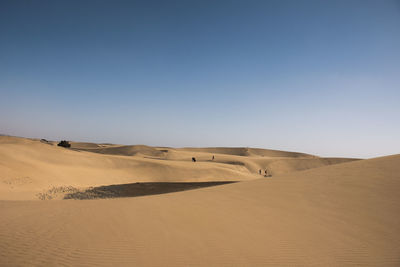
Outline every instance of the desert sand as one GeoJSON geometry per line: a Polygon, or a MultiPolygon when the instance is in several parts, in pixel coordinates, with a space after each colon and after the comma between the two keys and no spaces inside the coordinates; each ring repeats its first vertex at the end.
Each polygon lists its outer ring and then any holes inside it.
{"type": "Polygon", "coordinates": [[[55,143],[31,139],[2,136],[0,143],[0,266],[94,266],[302,266],[400,266],[400,155],[363,160],[340,158],[324,158],[301,153],[249,148],[173,148],[84,143],[73,143],[70,149],[57,147],[55,143]],[[163,194],[157,184],[171,181],[184,188],[186,183],[206,182],[222,184],[200,188],[193,186],[182,191],[163,194]],[[93,196],[91,200],[63,199],[66,195],[76,194],[93,196]],[[156,194],[128,197],[146,189],[156,194]],[[265,177],[257,172],[266,169],[273,176],[265,177]],[[196,157],[197,162],[192,162],[191,157],[196,157]]]}

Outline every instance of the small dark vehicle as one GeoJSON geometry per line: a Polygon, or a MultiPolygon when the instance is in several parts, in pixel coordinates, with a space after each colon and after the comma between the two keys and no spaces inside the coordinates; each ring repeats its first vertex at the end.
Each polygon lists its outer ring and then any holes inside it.
{"type": "Polygon", "coordinates": [[[71,145],[68,141],[64,140],[63,140],[59,142],[58,145],[59,146],[67,148],[71,147],[71,145]]]}

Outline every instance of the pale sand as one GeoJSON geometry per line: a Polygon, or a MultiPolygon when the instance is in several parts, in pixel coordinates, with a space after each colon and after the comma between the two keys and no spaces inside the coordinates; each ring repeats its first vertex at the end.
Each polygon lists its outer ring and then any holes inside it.
{"type": "MultiPolygon", "coordinates": [[[[315,167],[330,163],[312,156],[302,156],[285,159],[283,155],[239,155],[215,154],[221,161],[241,162],[245,165],[208,162],[192,162],[185,157],[191,155],[208,160],[209,152],[180,149],[174,149],[170,159],[146,159],[143,155],[125,156],[72,151],[24,139],[14,139],[0,142],[0,177],[17,177],[30,174],[31,183],[22,180],[14,185],[16,194],[24,198],[29,196],[20,187],[27,187],[26,191],[43,188],[42,183],[62,181],[86,185],[113,183],[112,173],[117,180],[120,168],[122,175],[137,171],[150,181],[163,178],[160,167],[171,181],[175,172],[177,181],[183,181],[184,177],[201,180],[193,173],[202,170],[208,180],[245,180],[237,183],[167,194],[140,197],[92,200],[15,201],[5,200],[0,202],[0,266],[34,265],[39,266],[65,265],[70,266],[96,265],[109,266],[345,266],[400,266],[400,155],[356,161],[293,172],[293,165],[300,165],[299,169],[310,168],[312,164],[305,163],[307,159],[319,162],[315,167]],[[283,172],[271,177],[251,180],[258,177],[253,171],[262,166],[267,166],[283,172]],[[151,168],[145,169],[141,164],[149,164],[151,168]],[[154,173],[146,174],[155,167],[154,173]],[[68,175],[78,175],[68,179],[68,175]],[[283,164],[284,160],[292,162],[283,164]]],[[[13,196],[8,184],[3,182],[2,189],[10,200],[13,196]]],[[[135,173],[124,182],[134,182],[139,176],[135,173]]]]}
{"type": "Polygon", "coordinates": [[[38,199],[37,194],[55,187],[70,186],[77,188],[115,184],[122,184],[138,182],[183,182],[238,181],[251,180],[261,178],[257,170],[267,168],[269,173],[273,175],[354,160],[350,159],[319,158],[315,156],[299,153],[257,149],[237,148],[179,149],[142,146],[103,145],[88,143],[72,143],[72,149],[67,149],[51,144],[47,144],[40,141],[22,138],[0,136],[0,200],[31,200],[38,199]],[[192,157],[196,157],[196,164],[191,161],[192,157]],[[214,154],[215,160],[211,160],[214,154]]]}

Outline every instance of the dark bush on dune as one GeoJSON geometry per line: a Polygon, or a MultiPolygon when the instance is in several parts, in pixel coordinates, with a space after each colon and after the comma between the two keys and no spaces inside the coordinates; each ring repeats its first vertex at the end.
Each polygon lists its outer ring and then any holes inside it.
{"type": "Polygon", "coordinates": [[[63,140],[59,142],[58,145],[59,146],[67,148],[71,147],[71,145],[68,141],[64,140],[63,140]]]}

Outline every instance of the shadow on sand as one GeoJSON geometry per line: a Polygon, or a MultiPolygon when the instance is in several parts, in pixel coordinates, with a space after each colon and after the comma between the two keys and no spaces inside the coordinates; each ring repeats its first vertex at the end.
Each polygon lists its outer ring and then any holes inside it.
{"type": "Polygon", "coordinates": [[[235,183],[235,181],[222,181],[218,182],[153,182],[135,183],[114,185],[94,187],[88,189],[84,191],[75,192],[69,193],[64,196],[64,199],[77,199],[81,200],[86,199],[111,198],[130,197],[134,197],[168,193],[189,190],[226,184],[235,183]]]}

